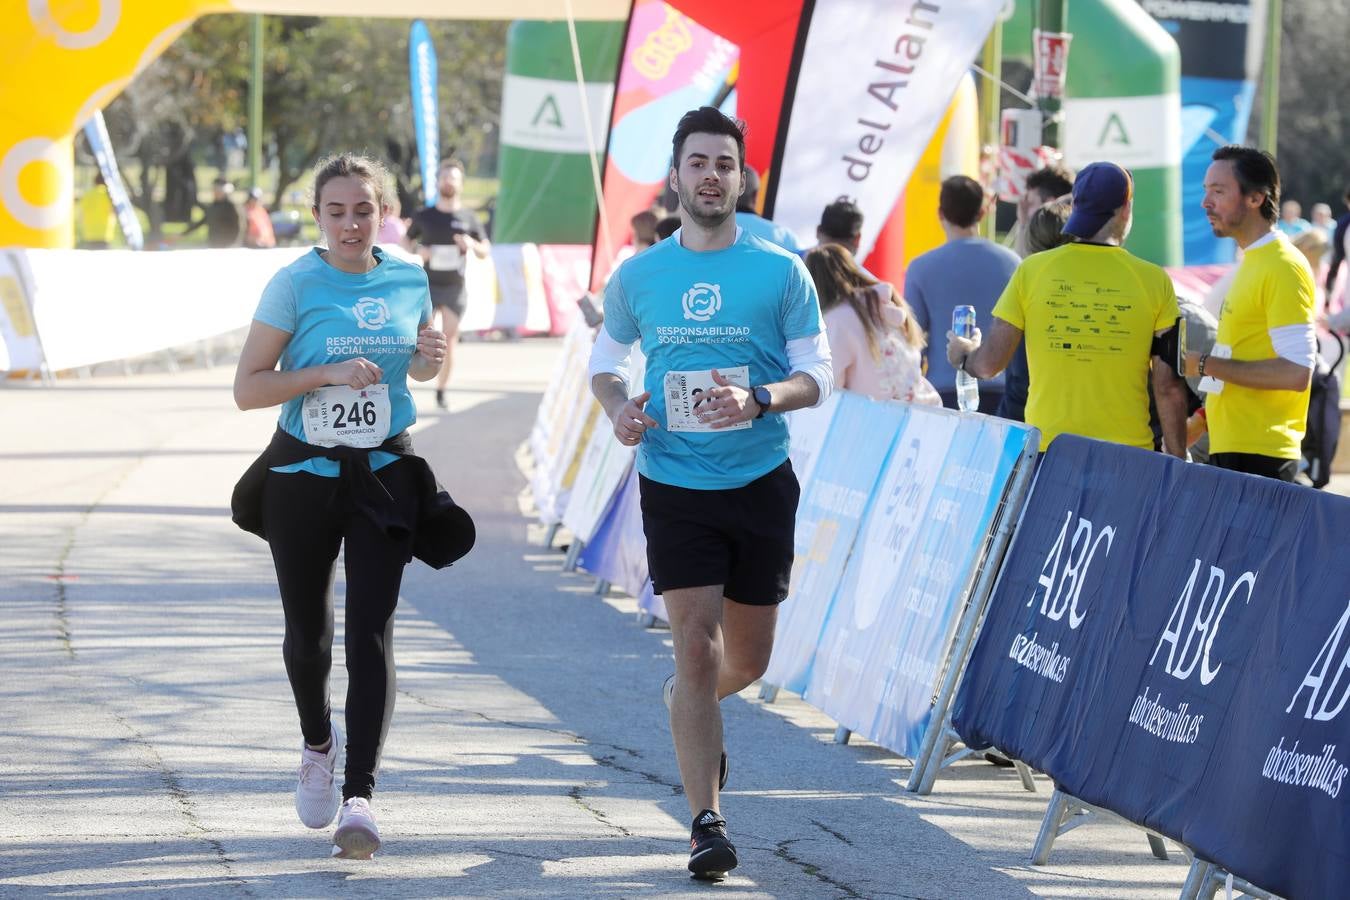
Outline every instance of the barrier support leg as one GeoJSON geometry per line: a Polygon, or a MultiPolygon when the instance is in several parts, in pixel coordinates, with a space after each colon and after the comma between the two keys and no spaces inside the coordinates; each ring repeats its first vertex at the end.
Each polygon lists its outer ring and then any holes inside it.
{"type": "Polygon", "coordinates": [[[1036,792],[1037,788],[1030,767],[1020,760],[1014,760],[1014,767],[1025,790],[1029,792],[1036,792]]]}
{"type": "Polygon", "coordinates": [[[638,626],[645,629],[654,627],[656,622],[656,618],[652,613],[645,611],[638,611],[637,616],[638,626]]]}
{"type": "Polygon", "coordinates": [[[594,592],[598,596],[603,598],[607,596],[611,587],[611,583],[602,578],[601,579],[597,579],[594,592]]]}
{"type": "Polygon", "coordinates": [[[1210,881],[1210,877],[1214,868],[1211,864],[1197,858],[1193,860],[1179,896],[1179,900],[1201,900],[1201,896],[1205,896],[1205,900],[1213,896],[1213,887],[1208,888],[1208,894],[1205,893],[1210,881]]]}
{"type": "Polygon", "coordinates": [[[561,525],[561,522],[555,522],[550,525],[543,541],[544,548],[552,548],[553,544],[561,525]]]}
{"type": "Polygon", "coordinates": [[[1155,858],[1166,861],[1169,857],[1163,836],[1139,826],[1108,810],[1091,805],[1068,794],[1056,787],[1046,811],[1031,855],[1032,865],[1045,865],[1057,838],[1084,824],[1111,821],[1124,823],[1144,831],[1152,854],[1155,858]]]}
{"type": "Polygon", "coordinates": [[[841,725],[836,728],[833,740],[835,744],[844,745],[848,744],[852,734],[851,730],[841,725]]]}
{"type": "Polygon", "coordinates": [[[1032,852],[1031,860],[1033,865],[1045,865],[1048,861],[1051,850],[1056,839],[1062,833],[1061,828],[1065,820],[1070,814],[1070,796],[1055,788],[1042,821],[1032,852]]]}
{"type": "Polygon", "coordinates": [[[569,547],[562,569],[563,572],[568,573],[575,572],[577,568],[580,555],[584,547],[584,542],[579,539],[574,538],[569,547]]]}
{"type": "Polygon", "coordinates": [[[759,699],[765,703],[770,704],[776,701],[779,691],[779,687],[765,682],[761,682],[759,690],[759,699]]]}
{"type": "Polygon", "coordinates": [[[1180,895],[1180,900],[1212,900],[1222,888],[1226,895],[1245,897],[1254,900],[1279,900],[1276,896],[1262,889],[1214,864],[1195,858],[1192,863],[1180,895]]]}

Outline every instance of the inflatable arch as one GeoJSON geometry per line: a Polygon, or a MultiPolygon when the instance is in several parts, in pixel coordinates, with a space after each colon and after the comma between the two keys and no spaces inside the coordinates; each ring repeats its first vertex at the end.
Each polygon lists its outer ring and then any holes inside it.
{"type": "Polygon", "coordinates": [[[157,0],[153,3],[134,3],[123,0],[15,0],[0,33],[0,57],[9,61],[6,77],[0,84],[0,247],[71,247],[73,240],[73,136],[91,116],[119,94],[139,70],[155,59],[200,15],[227,12],[278,14],[451,18],[562,19],[569,14],[578,19],[621,20],[628,14],[628,0],[500,0],[489,7],[473,0],[307,0],[157,0]]]}

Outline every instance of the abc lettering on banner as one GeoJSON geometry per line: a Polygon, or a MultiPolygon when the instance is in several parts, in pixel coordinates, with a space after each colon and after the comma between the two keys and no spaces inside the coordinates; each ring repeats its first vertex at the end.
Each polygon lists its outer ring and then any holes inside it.
{"type": "Polygon", "coordinates": [[[1202,565],[1197,557],[1188,580],[1175,606],[1149,662],[1151,667],[1165,643],[1169,648],[1164,667],[1166,673],[1179,680],[1186,680],[1200,664],[1200,684],[1209,685],[1218,674],[1221,665],[1210,666],[1210,655],[1222,621],[1235,594],[1245,588],[1244,603],[1250,603],[1257,576],[1255,572],[1244,572],[1233,584],[1220,604],[1225,581],[1225,570],[1211,565],[1204,590],[1196,605],[1194,614],[1187,629],[1187,612],[1202,565]],[[1177,643],[1185,639],[1179,650],[1177,643]]]}
{"type": "Polygon", "coordinates": [[[1067,510],[1061,530],[1047,557],[1038,581],[1039,586],[1026,605],[1032,607],[1041,588],[1046,592],[1041,598],[1040,614],[1054,621],[1060,621],[1068,611],[1070,630],[1077,630],[1086,615],[1078,607],[1087,571],[1103,541],[1106,545],[1104,555],[1109,555],[1116,531],[1115,527],[1105,526],[1095,530],[1092,522],[1084,517],[1077,521],[1066,555],[1065,543],[1074,518],[1073,510],[1067,510]]]}
{"type": "Polygon", "coordinates": [[[1193,853],[1280,897],[1342,897],[1350,859],[1350,825],[1344,789],[1350,774],[1350,558],[1341,545],[1350,528],[1350,499],[1170,459],[1154,453],[1062,434],[1045,456],[953,706],[953,727],[972,746],[994,745],[1049,775],[1064,792],[1186,844],[1193,853]],[[1073,654],[1071,670],[1055,657],[1073,654]]]}
{"type": "Polygon", "coordinates": [[[1305,688],[1309,693],[1308,701],[1303,714],[1304,718],[1319,721],[1331,721],[1341,714],[1350,698],[1350,642],[1345,642],[1347,623],[1350,619],[1350,602],[1326,639],[1285,711],[1292,712],[1305,688]]]}

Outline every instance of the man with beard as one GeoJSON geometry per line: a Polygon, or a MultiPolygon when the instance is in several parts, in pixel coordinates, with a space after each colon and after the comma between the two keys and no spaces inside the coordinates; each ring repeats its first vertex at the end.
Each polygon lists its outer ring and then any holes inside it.
{"type": "Polygon", "coordinates": [[[1289,481],[1295,478],[1305,429],[1317,343],[1314,327],[1315,281],[1306,259],[1278,229],[1280,181],[1274,158],[1262,151],[1230,144],[1215,151],[1205,177],[1203,205],[1215,236],[1234,238],[1244,252],[1219,316],[1216,341],[1208,353],[1188,352],[1185,360],[1186,376],[1202,376],[1201,390],[1206,392],[1205,420],[1210,438],[1210,463],[1222,468],[1289,481]]]}
{"type": "Polygon", "coordinates": [[[772,647],[777,605],[787,597],[799,487],[787,458],[788,436],[784,412],[822,403],[834,386],[815,287],[799,257],[739,228],[733,213],[746,184],[743,126],[710,106],[686,113],[675,131],[669,185],[679,195],[682,226],[673,237],[626,261],[611,278],[605,292],[605,319],[590,361],[591,385],[622,445],[636,447],[650,576],[669,613],[676,667],[664,690],[685,795],[693,817],[689,869],[698,878],[717,879],[738,864],[718,803],[727,770],[719,701],[747,687],[765,671],[772,647]],[[646,359],[645,382],[630,400],[627,364],[632,345],[639,340],[646,359]]]}
{"type": "Polygon", "coordinates": [[[486,258],[491,250],[482,225],[475,213],[462,207],[464,167],[457,159],[447,159],[440,164],[437,174],[438,197],[435,206],[422,208],[414,214],[405,238],[405,247],[423,259],[428,278],[435,315],[439,318],[438,327],[446,336],[448,346],[443,365],[436,378],[436,403],[441,410],[447,407],[444,395],[453,364],[453,353],[466,303],[465,281],[466,255],[471,252],[480,259],[486,258]]]}

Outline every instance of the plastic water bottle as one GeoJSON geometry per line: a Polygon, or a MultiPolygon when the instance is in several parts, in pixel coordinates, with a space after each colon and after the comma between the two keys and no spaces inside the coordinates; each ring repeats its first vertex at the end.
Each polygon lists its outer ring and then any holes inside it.
{"type": "MultiPolygon", "coordinates": [[[[955,378],[958,408],[966,413],[977,411],[979,406],[978,380],[973,376],[958,368],[955,378]]],[[[958,305],[953,309],[952,322],[953,333],[959,337],[972,338],[976,325],[976,314],[972,305],[958,305]]]]}

